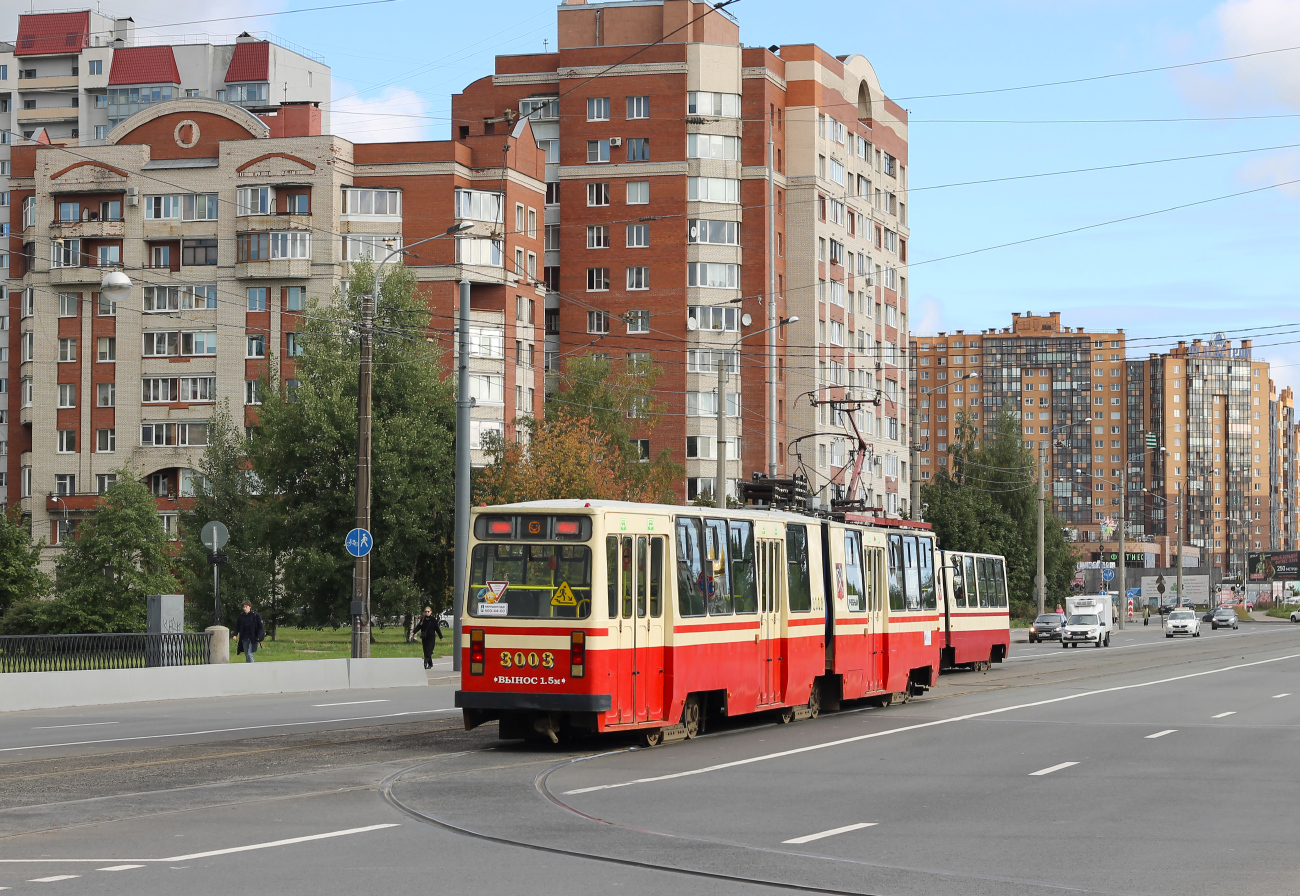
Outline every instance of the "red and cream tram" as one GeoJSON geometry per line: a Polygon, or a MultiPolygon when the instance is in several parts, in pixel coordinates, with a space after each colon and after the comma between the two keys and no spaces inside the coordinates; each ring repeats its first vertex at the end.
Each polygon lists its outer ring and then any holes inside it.
{"type": "Polygon", "coordinates": [[[650,744],[700,733],[708,716],[777,711],[784,720],[811,716],[844,700],[875,696],[900,702],[936,683],[945,636],[933,536],[921,524],[886,527],[875,520],[835,522],[790,513],[743,509],[727,510],[611,502],[547,501],[474,509],[468,582],[462,625],[462,687],[455,696],[468,728],[499,719],[502,738],[562,732],[639,731],[650,744]]]}
{"type": "Polygon", "coordinates": [[[1009,606],[1005,565],[1003,556],[950,551],[938,551],[941,586],[945,596],[943,668],[962,666],[986,671],[992,663],[1000,663],[1008,656],[1010,643],[1009,606]]]}

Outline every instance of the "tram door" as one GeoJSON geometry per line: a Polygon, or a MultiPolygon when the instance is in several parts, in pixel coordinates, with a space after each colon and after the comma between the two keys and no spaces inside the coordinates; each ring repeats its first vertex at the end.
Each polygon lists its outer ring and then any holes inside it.
{"type": "Polygon", "coordinates": [[[760,661],[763,667],[760,671],[759,705],[781,702],[784,688],[783,675],[785,641],[782,636],[783,590],[784,579],[783,546],[780,542],[761,539],[758,543],[758,556],[760,575],[759,601],[760,619],[760,661]]]}
{"type": "Polygon", "coordinates": [[[663,576],[664,537],[643,535],[613,536],[609,538],[611,560],[617,555],[617,606],[611,601],[610,612],[611,627],[617,626],[617,680],[615,689],[619,724],[662,719],[664,680],[663,576]]]}
{"type": "Polygon", "coordinates": [[[865,582],[870,649],[866,670],[868,692],[878,691],[884,688],[886,639],[885,634],[885,606],[886,594],[885,569],[885,556],[883,547],[868,544],[863,547],[863,559],[865,570],[865,582]]]}

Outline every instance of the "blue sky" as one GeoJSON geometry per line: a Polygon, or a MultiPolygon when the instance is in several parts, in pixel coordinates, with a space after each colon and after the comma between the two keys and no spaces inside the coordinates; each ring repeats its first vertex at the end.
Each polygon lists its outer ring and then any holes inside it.
{"type": "MultiPolygon", "coordinates": [[[[1132,338],[1156,338],[1280,324],[1300,318],[1295,301],[1300,273],[1295,262],[1300,183],[1061,237],[930,263],[925,261],[1300,178],[1300,148],[990,184],[921,190],[959,182],[1300,143],[1300,118],[1105,124],[1107,119],[1218,118],[1300,114],[1300,50],[1229,62],[1038,89],[941,99],[928,95],[1019,86],[1300,46],[1300,0],[1004,0],[865,4],[851,0],[742,0],[732,6],[746,44],[816,42],[834,54],[862,52],[873,62],[885,91],[913,113],[910,138],[913,326],[917,332],[1006,326],[1012,311],[1061,311],[1069,325],[1125,329],[1132,338]],[[1104,122],[1046,124],[1060,119],[1104,122]]],[[[334,70],[336,130],[356,139],[446,138],[450,94],[491,70],[494,54],[539,51],[556,40],[553,0],[479,0],[473,3],[396,0],[387,4],[161,29],[175,32],[266,30],[324,54],[334,70]]],[[[113,0],[118,15],[134,15],[141,27],[194,19],[325,5],[339,0],[214,0],[198,15],[166,0],[113,0]]],[[[1300,347],[1278,344],[1257,351],[1280,365],[1276,380],[1300,383],[1300,347]]],[[[1258,344],[1290,343],[1288,335],[1257,338],[1258,344]]],[[[15,2],[0,21],[12,33],[15,2]]],[[[1139,342],[1131,355],[1164,346],[1139,342]]]]}

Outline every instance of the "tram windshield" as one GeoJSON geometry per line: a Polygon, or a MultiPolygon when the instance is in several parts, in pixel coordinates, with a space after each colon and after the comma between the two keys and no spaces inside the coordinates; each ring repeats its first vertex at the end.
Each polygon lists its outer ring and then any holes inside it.
{"type": "Polygon", "coordinates": [[[541,619],[584,619],[591,614],[591,549],[582,545],[500,543],[476,545],[473,551],[467,605],[472,616],[541,619]]]}

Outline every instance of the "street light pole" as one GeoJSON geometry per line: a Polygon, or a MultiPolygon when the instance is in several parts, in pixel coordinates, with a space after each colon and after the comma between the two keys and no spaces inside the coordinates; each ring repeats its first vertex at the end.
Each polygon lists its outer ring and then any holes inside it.
{"type": "Polygon", "coordinates": [[[1045,611],[1045,504],[1046,500],[1045,487],[1046,439],[1040,442],[1038,479],[1037,536],[1036,576],[1037,613],[1041,616],[1045,611]]]}
{"type": "Polygon", "coordinates": [[[458,373],[456,411],[455,465],[454,549],[452,659],[454,671],[461,671],[461,658],[462,618],[467,589],[469,537],[471,456],[469,441],[472,401],[470,395],[469,377],[471,289],[468,279],[462,279],[459,284],[458,335],[458,373]]]}
{"type": "Polygon", "coordinates": [[[1127,599],[1126,590],[1126,544],[1128,463],[1126,463],[1122,471],[1120,486],[1121,510],[1119,525],[1119,542],[1118,573],[1117,577],[1120,605],[1118,628],[1122,631],[1125,627],[1127,599]]]}
{"type": "Polygon", "coordinates": [[[775,154],[772,123],[769,119],[768,164],[768,282],[768,298],[767,317],[769,334],[768,339],[768,431],[769,435],[768,456],[768,474],[770,478],[776,478],[778,470],[777,400],[777,335],[775,331],[777,322],[776,293],[776,254],[775,193],[774,176],[775,154]]]}
{"type": "Polygon", "coordinates": [[[1177,567],[1176,571],[1178,600],[1178,605],[1182,606],[1183,596],[1183,542],[1185,537],[1183,519],[1183,506],[1182,481],[1177,483],[1177,536],[1178,540],[1177,547],[1177,567]]]}

